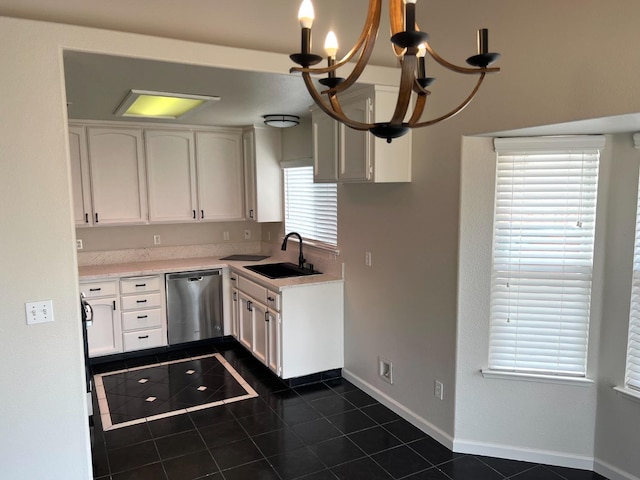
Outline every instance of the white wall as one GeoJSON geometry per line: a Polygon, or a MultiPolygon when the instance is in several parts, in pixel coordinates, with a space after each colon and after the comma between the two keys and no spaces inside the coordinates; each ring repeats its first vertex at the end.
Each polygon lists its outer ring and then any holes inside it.
{"type": "MultiPolygon", "coordinates": [[[[503,54],[500,74],[489,77],[475,102],[457,118],[414,134],[413,183],[392,185],[347,185],[339,188],[339,239],[346,270],[345,355],[348,372],[379,392],[448,442],[460,427],[467,440],[486,441],[476,423],[461,425],[471,412],[476,381],[475,372],[484,365],[456,355],[456,337],[475,327],[468,317],[457,318],[457,284],[475,272],[458,268],[458,220],[461,135],[487,132],[640,111],[640,97],[636,93],[640,58],[630,46],[637,44],[640,4],[635,0],[567,2],[544,0],[533,2],[455,0],[448,2],[431,2],[417,14],[419,23],[427,27],[437,51],[459,64],[475,51],[474,29],[485,25],[491,29],[491,44],[503,54]],[[394,362],[395,385],[381,384],[376,372],[378,354],[394,362]],[[433,397],[433,380],[445,382],[445,401],[433,397]],[[373,252],[373,267],[364,268],[364,251],[373,252]]],[[[285,73],[291,66],[287,56],[43,23],[1,19],[0,65],[3,77],[1,206],[2,212],[2,282],[0,312],[3,349],[0,366],[3,390],[28,376],[30,383],[21,390],[21,398],[3,395],[0,405],[3,415],[1,459],[4,471],[18,478],[85,478],[89,467],[86,431],[79,394],[82,390],[81,351],[66,153],[61,47],[163,60],[285,73]],[[54,324],[34,327],[24,325],[24,301],[52,297],[57,319],[54,324]],[[27,464],[22,461],[26,446],[43,454],[27,464]],[[41,409],[43,388],[47,396],[47,411],[41,409]],[[61,443],[57,434],[64,430],[69,432],[61,443]]],[[[270,51],[290,51],[287,45],[298,43],[297,23],[289,18],[299,2],[259,2],[242,0],[230,3],[222,16],[210,7],[180,9],[188,23],[206,18],[206,31],[222,33],[218,42],[270,51]]],[[[618,441],[613,429],[598,428],[597,439],[580,425],[569,424],[559,439],[545,446],[581,459],[595,441],[601,459],[634,471],[637,467],[624,451],[615,454],[602,446],[618,441]]],[[[180,38],[180,31],[162,31],[163,15],[175,15],[175,2],[149,2],[143,5],[155,15],[131,15],[130,9],[109,7],[111,23],[124,29],[147,29],[155,21],[156,33],[180,38]]],[[[352,2],[327,1],[316,3],[319,35],[334,20],[355,36],[363,15],[352,8],[352,2]]],[[[513,439],[515,448],[537,447],[554,432],[532,422],[504,423],[500,437],[489,427],[489,438],[498,441],[513,439]]],[[[458,103],[470,81],[439,73],[430,101],[434,114],[458,103]]],[[[569,399],[585,411],[594,411],[593,394],[567,389],[569,399]]],[[[388,83],[398,80],[395,72],[367,69],[368,79],[388,83]]],[[[67,4],[66,18],[82,23],[75,0],[59,1],[55,5],[67,4]]],[[[599,418],[614,418],[619,400],[611,401],[598,411],[599,418]]],[[[542,398],[557,399],[557,389],[542,398]]],[[[543,406],[553,409],[556,401],[543,406]]]]}
{"type": "Polygon", "coordinates": [[[90,451],[85,402],[77,268],[70,196],[62,53],[65,48],[162,60],[280,72],[288,70],[289,61],[286,56],[81,28],[0,17],[0,66],[3,72],[3,107],[0,113],[1,124],[0,201],[2,227],[0,293],[0,330],[3,346],[0,356],[0,375],[3,392],[0,402],[3,420],[0,432],[0,460],[3,478],[84,480],[91,477],[90,451]],[[55,323],[27,327],[23,302],[44,299],[53,300],[55,323]]]}
{"type": "Polygon", "coordinates": [[[637,454],[637,446],[640,442],[640,403],[615,393],[612,386],[623,386],[624,379],[634,245],[638,178],[640,151],[634,148],[631,134],[613,136],[611,144],[613,155],[606,221],[607,234],[606,247],[605,280],[603,284],[603,316],[599,354],[598,395],[595,456],[597,464],[614,478],[614,474],[620,471],[632,473],[640,478],[640,459],[637,454]]]}
{"type": "MultiPolygon", "coordinates": [[[[462,451],[505,456],[549,463],[562,463],[568,466],[591,468],[594,448],[596,393],[595,385],[546,383],[509,379],[484,378],[479,369],[487,367],[489,343],[489,299],[496,161],[491,138],[465,138],[463,142],[461,193],[461,212],[458,316],[459,320],[455,438],[456,448],[462,451]]],[[[594,378],[598,375],[596,370],[600,317],[598,293],[602,286],[600,248],[596,246],[596,257],[594,269],[594,289],[589,348],[588,377],[594,378]]],[[[605,200],[608,192],[608,173],[611,163],[611,156],[604,153],[601,157],[599,193],[605,200]]],[[[600,216],[596,231],[597,242],[603,241],[604,218],[600,216]]],[[[606,213],[601,200],[598,205],[598,214],[606,213]]]]}
{"type": "Polygon", "coordinates": [[[640,404],[615,392],[613,386],[623,386],[624,378],[633,256],[640,151],[634,148],[631,134],[607,135],[607,145],[601,156],[591,321],[587,377],[595,382],[587,386],[532,382],[510,379],[483,378],[479,370],[487,365],[489,333],[489,287],[491,272],[492,217],[495,182],[495,156],[491,138],[463,138],[461,190],[461,212],[458,319],[458,348],[455,447],[461,451],[587,468],[594,467],[609,478],[637,478],[640,474],[640,460],[635,452],[639,441],[640,404]]]}

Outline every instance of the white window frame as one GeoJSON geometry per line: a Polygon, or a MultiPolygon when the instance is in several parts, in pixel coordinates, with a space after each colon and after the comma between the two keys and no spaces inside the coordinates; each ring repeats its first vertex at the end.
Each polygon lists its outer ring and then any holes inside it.
{"type": "Polygon", "coordinates": [[[283,172],[284,208],[284,234],[296,231],[301,234],[305,245],[336,254],[339,253],[338,247],[337,216],[337,183],[313,183],[313,189],[322,191],[324,195],[333,193],[335,196],[334,206],[335,210],[322,217],[319,221],[320,225],[316,225],[315,227],[326,230],[318,237],[310,232],[315,228],[310,224],[307,228],[304,225],[305,221],[301,220],[302,225],[298,224],[290,227],[287,221],[291,213],[290,209],[291,205],[288,199],[286,172],[287,169],[304,167],[311,170],[308,173],[313,177],[313,163],[311,159],[282,162],[281,165],[283,172]],[[331,243],[330,238],[333,235],[335,241],[331,243]],[[333,223],[333,232],[330,231],[332,221],[333,223]]]}
{"type": "MultiPolygon", "coordinates": [[[[595,175],[591,182],[589,195],[580,189],[565,201],[579,204],[578,212],[583,218],[575,218],[576,227],[590,235],[590,245],[570,245],[580,250],[579,255],[583,256],[574,273],[569,273],[570,268],[567,264],[558,270],[552,265],[544,265],[544,261],[530,269],[540,269],[533,276],[533,280],[525,278],[531,275],[522,272],[523,261],[535,263],[536,259],[531,260],[531,251],[517,258],[508,253],[509,258],[504,259],[504,251],[513,252],[514,246],[505,248],[495,245],[505,223],[499,224],[499,209],[504,207],[504,199],[501,207],[497,199],[494,214],[494,240],[492,264],[489,368],[482,371],[484,376],[498,378],[512,377],[520,379],[532,378],[541,381],[554,381],[564,383],[591,384],[592,380],[586,379],[587,365],[589,320],[591,307],[591,294],[593,270],[593,253],[595,242],[595,220],[597,197],[597,172],[599,153],[604,148],[604,136],[524,138],[496,139],[494,143],[499,162],[501,156],[533,155],[540,159],[539,155],[567,152],[580,156],[580,175],[585,174],[582,153],[595,154],[595,175]],[[546,348],[544,335],[549,333],[544,329],[540,329],[541,321],[532,319],[545,309],[538,309],[538,305],[547,306],[545,294],[540,295],[537,288],[547,289],[546,281],[548,276],[575,285],[573,277],[579,278],[578,287],[582,289],[580,305],[581,320],[568,320],[569,328],[575,328],[571,323],[576,321],[582,329],[565,337],[562,332],[558,338],[562,338],[556,346],[559,352],[564,345],[568,345],[566,352],[555,354],[558,358],[555,368],[549,366],[550,362],[540,361],[539,353],[546,348]],[[521,321],[514,310],[519,305],[528,309],[532,316],[522,315],[521,321]],[[518,281],[535,283],[534,287],[525,286],[518,289],[518,281]],[[513,291],[523,292],[517,301],[513,301],[513,291]],[[520,326],[526,327],[524,337],[519,331],[520,326]],[[563,343],[567,340],[571,342],[577,340],[577,345],[563,343]],[[533,346],[533,350],[527,350],[521,346],[533,346]],[[506,309],[510,313],[499,313],[506,309]],[[518,338],[525,341],[518,344],[518,338]],[[506,317],[516,317],[514,321],[506,317]],[[582,221],[581,228],[576,226],[582,221]],[[510,343],[515,336],[515,343],[510,343]],[[512,285],[506,287],[510,280],[512,285]],[[541,342],[535,343],[541,337],[541,342]],[[532,343],[525,343],[531,339],[532,343]]],[[[533,251],[533,257],[545,255],[547,247],[544,243],[559,237],[550,230],[547,237],[543,237],[539,242],[520,242],[533,251]]],[[[524,188],[512,208],[517,212],[529,212],[524,196],[530,195],[524,188]]],[[[505,188],[498,163],[496,182],[496,196],[517,197],[513,192],[499,192],[499,188],[505,188]]],[[[550,291],[549,297],[554,299],[555,304],[566,299],[565,290],[559,295],[550,291]]],[[[558,258],[558,262],[571,264],[572,258],[564,259],[558,258]]],[[[527,229],[525,213],[521,227],[527,229]]],[[[547,322],[559,331],[564,330],[556,328],[554,322],[547,322]]],[[[533,199],[540,194],[533,192],[533,199]]],[[[516,224],[508,220],[510,227],[516,224]]],[[[575,233],[569,232],[567,238],[575,233]]],[[[570,305],[574,298],[569,298],[570,305]]],[[[543,178],[541,183],[548,181],[543,178]]]]}

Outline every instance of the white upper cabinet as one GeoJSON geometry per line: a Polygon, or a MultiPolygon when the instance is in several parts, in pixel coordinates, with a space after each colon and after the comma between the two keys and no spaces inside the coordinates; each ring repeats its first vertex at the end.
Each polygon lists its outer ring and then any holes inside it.
{"type": "MultiPolygon", "coordinates": [[[[245,187],[242,130],[238,128],[205,128],[194,130],[188,127],[153,128],[100,124],[80,125],[74,124],[69,127],[69,138],[75,221],[77,225],[116,225],[158,223],[179,223],[245,220],[245,187]]],[[[276,221],[272,209],[281,217],[281,183],[279,165],[280,146],[279,133],[276,141],[263,147],[263,137],[258,135],[259,151],[252,147],[251,180],[247,183],[253,186],[250,192],[253,198],[265,198],[264,214],[268,221],[276,221]],[[278,167],[269,169],[266,165],[278,167]]],[[[254,205],[250,212],[257,212],[259,208],[254,205]]]]}
{"type": "Polygon", "coordinates": [[[325,182],[336,183],[338,176],[338,122],[333,119],[317,108],[312,113],[312,135],[314,167],[314,182],[319,183],[325,182]]]}
{"type": "Polygon", "coordinates": [[[243,162],[241,132],[196,132],[197,189],[200,219],[207,221],[240,220],[244,218],[243,162]]]}
{"type": "Polygon", "coordinates": [[[187,222],[195,220],[199,215],[196,196],[196,176],[194,147],[194,137],[192,132],[172,131],[145,130],[145,140],[147,163],[147,178],[149,193],[149,221],[154,222],[187,222]]]}
{"type": "Polygon", "coordinates": [[[92,193],[95,225],[134,224],[147,223],[147,204],[142,130],[133,128],[109,128],[91,127],[87,129],[92,193]]]}
{"type": "Polygon", "coordinates": [[[85,226],[93,224],[93,213],[91,201],[90,179],[89,164],[87,150],[86,133],[84,127],[71,125],[69,130],[70,163],[71,169],[74,219],[77,226],[85,226]]]}
{"type": "Polygon", "coordinates": [[[282,152],[281,133],[278,129],[270,127],[252,127],[243,132],[243,145],[245,172],[245,207],[246,217],[257,222],[279,222],[283,220],[283,198],[282,175],[280,164],[282,152]]]}
{"type": "MultiPolygon", "coordinates": [[[[363,182],[374,183],[411,182],[411,132],[389,143],[384,139],[378,138],[366,131],[358,131],[336,122],[319,109],[312,109],[315,175],[314,182],[363,182]]],[[[392,87],[367,86],[341,98],[342,107],[347,117],[359,122],[370,123],[388,121],[394,113],[397,96],[397,89],[392,87]]]]}

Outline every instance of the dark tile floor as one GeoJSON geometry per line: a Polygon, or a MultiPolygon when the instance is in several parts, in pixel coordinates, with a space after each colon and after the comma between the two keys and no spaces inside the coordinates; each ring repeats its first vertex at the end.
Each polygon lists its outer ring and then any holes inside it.
{"type": "MultiPolygon", "coordinates": [[[[367,480],[390,479],[419,480],[603,480],[602,476],[591,472],[480,456],[455,454],[345,380],[338,379],[292,389],[276,377],[236,343],[227,343],[95,366],[94,373],[102,373],[149,364],[219,352],[260,396],[257,397],[107,431],[103,431],[99,416],[95,414],[92,435],[94,477],[100,480],[294,480],[367,480]]],[[[94,394],[94,413],[99,411],[94,394]]],[[[118,393],[127,396],[126,388],[118,393]]],[[[134,389],[140,385],[133,381],[134,389]]]]}

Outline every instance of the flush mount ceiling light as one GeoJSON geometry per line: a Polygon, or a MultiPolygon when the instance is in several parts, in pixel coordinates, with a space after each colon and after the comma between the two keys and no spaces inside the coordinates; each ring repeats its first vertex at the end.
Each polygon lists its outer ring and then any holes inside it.
{"type": "Polygon", "coordinates": [[[285,128],[297,126],[299,123],[299,117],[294,115],[278,114],[263,115],[264,123],[269,126],[281,128],[285,128]]]}
{"type": "Polygon", "coordinates": [[[363,71],[373,50],[380,24],[382,0],[370,0],[365,25],[357,42],[341,61],[336,62],[338,44],[335,34],[330,31],[324,44],[328,60],[327,67],[309,68],[321,61],[322,57],[311,53],[311,27],[315,16],[311,0],[303,0],[298,15],[302,29],[301,53],[292,54],[290,58],[301,67],[293,67],[290,72],[301,72],[306,86],[315,102],[323,111],[336,120],[356,130],[367,130],[377,137],[385,138],[388,142],[407,133],[410,129],[432,125],[452,117],[465,108],[476,95],[487,73],[499,72],[500,68],[487,68],[499,57],[499,53],[488,53],[488,29],[478,30],[478,54],[468,58],[467,62],[472,68],[458,66],[448,62],[438,55],[427,42],[429,35],[419,29],[415,21],[416,0],[389,0],[391,36],[392,47],[401,64],[401,75],[398,98],[393,116],[388,122],[365,123],[350,119],[344,113],[337,96],[355,83],[363,71]],[[426,121],[420,121],[430,92],[426,89],[435,79],[426,76],[425,58],[427,52],[435,62],[456,73],[479,75],[477,83],[471,93],[462,103],[445,115],[426,121]],[[359,52],[359,56],[351,73],[347,78],[336,77],[336,70],[351,60],[359,52]],[[311,78],[311,74],[328,74],[319,81],[328,90],[318,91],[311,78]],[[416,95],[415,107],[409,118],[405,121],[412,94],[416,95]]]}
{"type": "Polygon", "coordinates": [[[141,90],[130,90],[125,98],[118,107],[114,113],[119,116],[157,118],[176,119],[201,107],[209,102],[218,101],[221,97],[149,91],[141,90]]]}

